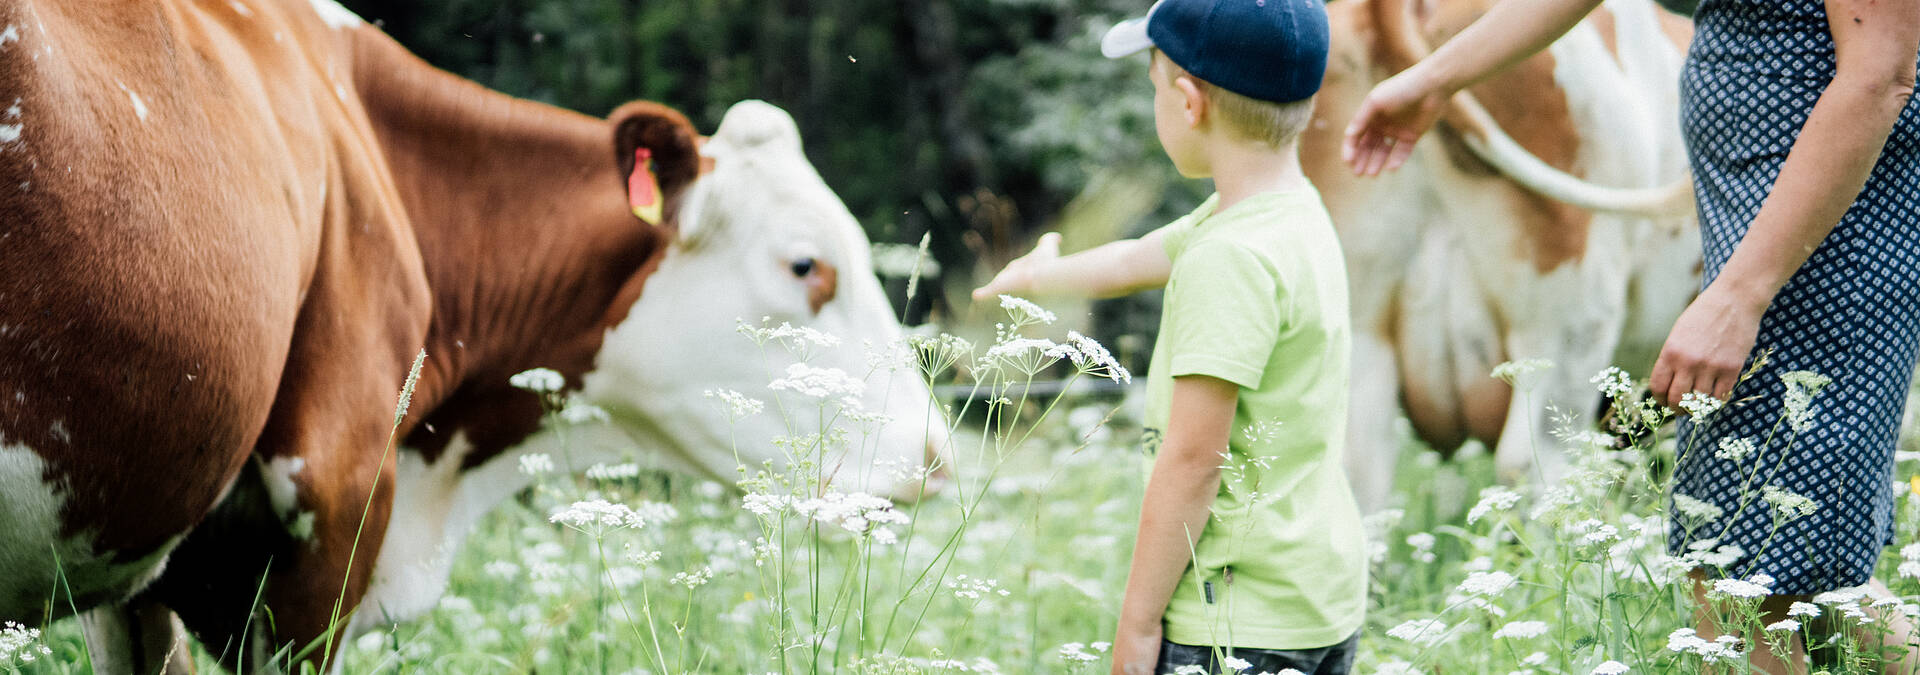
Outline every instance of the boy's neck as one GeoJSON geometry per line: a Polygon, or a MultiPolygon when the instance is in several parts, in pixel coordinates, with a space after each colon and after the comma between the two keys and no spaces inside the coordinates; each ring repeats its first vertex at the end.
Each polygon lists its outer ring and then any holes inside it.
{"type": "Polygon", "coordinates": [[[1219,195],[1216,212],[1224,210],[1249,197],[1262,193],[1295,191],[1313,187],[1301,168],[1296,143],[1280,148],[1235,139],[1224,139],[1211,145],[1208,153],[1216,191],[1219,195]]]}

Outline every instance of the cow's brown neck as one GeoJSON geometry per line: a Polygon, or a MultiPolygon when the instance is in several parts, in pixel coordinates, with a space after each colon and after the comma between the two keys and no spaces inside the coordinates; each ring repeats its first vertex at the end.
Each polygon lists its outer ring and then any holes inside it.
{"type": "Polygon", "coordinates": [[[629,214],[622,179],[614,158],[612,129],[605,121],[497,93],[428,66],[384,35],[364,29],[355,54],[356,84],[417,234],[436,302],[427,348],[429,359],[415,396],[408,443],[434,461],[458,430],[475,446],[465,460],[470,465],[491,457],[536,430],[541,416],[537,398],[509,388],[508,377],[522,370],[543,366],[563,372],[574,386],[592,365],[607,328],[622,318],[636,296],[643,268],[651,268],[664,248],[664,237],[629,214]]]}

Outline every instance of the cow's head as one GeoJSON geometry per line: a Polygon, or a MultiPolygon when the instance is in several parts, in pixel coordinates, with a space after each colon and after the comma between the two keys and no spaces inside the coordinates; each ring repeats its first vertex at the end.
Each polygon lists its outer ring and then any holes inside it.
{"type": "Polygon", "coordinates": [[[870,243],[856,220],[805,158],[796,125],[786,112],[765,102],[747,101],[730,108],[716,133],[702,144],[703,173],[673,202],[673,242],[659,268],[651,274],[626,319],[609,334],[597,368],[587,382],[587,395],[608,410],[649,449],[657,445],[670,462],[731,479],[737,458],[754,469],[768,459],[783,467],[789,456],[774,439],[817,432],[816,400],[788,392],[777,406],[768,385],[797,360],[775,341],[759,346],[738,331],[739,322],[812,328],[838,338],[838,345],[812,345],[807,363],[815,368],[837,368],[867,382],[859,406],[893,420],[878,424],[840,420],[837,425],[850,431],[844,450],[828,454],[825,465],[837,488],[903,495],[906,486],[896,477],[920,468],[946,440],[928,390],[911,371],[892,372],[870,366],[869,347],[881,349],[901,339],[903,331],[870,265],[870,243]],[[734,419],[724,403],[704,394],[724,388],[767,402],[763,412],[734,419]]]}

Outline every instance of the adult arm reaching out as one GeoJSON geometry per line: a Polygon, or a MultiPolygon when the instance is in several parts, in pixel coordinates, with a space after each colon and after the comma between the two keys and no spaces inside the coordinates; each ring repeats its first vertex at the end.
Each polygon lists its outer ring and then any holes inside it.
{"type": "MultiPolygon", "coordinates": [[[[1759,213],[1717,277],[1680,316],[1653,369],[1652,390],[1656,398],[1672,406],[1690,391],[1727,399],[1756,340],[1760,318],[1780,290],[1842,218],[1864,186],[1914,88],[1916,55],[1920,53],[1920,0],[1826,0],[1829,28],[1836,46],[1836,73],[1809,115],[1759,213]]],[[[1498,5],[1423,61],[1378,85],[1362,103],[1348,129],[1342,156],[1358,175],[1376,175],[1404,164],[1416,140],[1436,122],[1448,97],[1469,85],[1548,46],[1599,4],[1600,0],[1509,0],[1498,5]]]]}

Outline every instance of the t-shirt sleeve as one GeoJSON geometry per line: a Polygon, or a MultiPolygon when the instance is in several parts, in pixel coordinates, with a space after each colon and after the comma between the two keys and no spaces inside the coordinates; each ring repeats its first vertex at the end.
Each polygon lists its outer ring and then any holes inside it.
{"type": "Polygon", "coordinates": [[[1200,375],[1215,377],[1249,389],[1258,389],[1282,330],[1284,311],[1281,285],[1272,267],[1252,251],[1224,242],[1204,241],[1196,243],[1176,260],[1164,301],[1169,304],[1158,340],[1168,341],[1171,376],[1200,375]]]}

